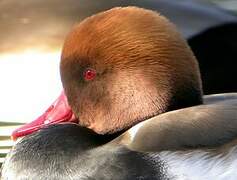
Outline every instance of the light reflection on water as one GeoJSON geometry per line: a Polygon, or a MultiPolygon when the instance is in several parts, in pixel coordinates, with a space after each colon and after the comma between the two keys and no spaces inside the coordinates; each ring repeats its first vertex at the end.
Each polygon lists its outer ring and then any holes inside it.
{"type": "Polygon", "coordinates": [[[58,51],[54,52],[43,52],[35,50],[28,50],[22,53],[4,54],[0,54],[0,83],[1,81],[0,97],[1,101],[0,102],[1,111],[0,116],[0,121],[10,121],[25,122],[33,120],[35,118],[46,109],[48,105],[52,103],[53,101],[61,91],[61,85],[59,73],[59,66],[60,54],[58,51]]]}

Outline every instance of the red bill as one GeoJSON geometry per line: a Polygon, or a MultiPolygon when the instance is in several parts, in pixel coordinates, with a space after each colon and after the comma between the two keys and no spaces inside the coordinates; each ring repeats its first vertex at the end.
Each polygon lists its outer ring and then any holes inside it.
{"type": "Polygon", "coordinates": [[[64,122],[73,122],[77,123],[78,121],[75,117],[68,103],[67,98],[64,93],[63,91],[60,95],[54,102],[45,112],[32,122],[28,123],[13,131],[12,135],[12,139],[15,140],[20,137],[30,134],[46,126],[47,125],[56,124],[64,122]]]}

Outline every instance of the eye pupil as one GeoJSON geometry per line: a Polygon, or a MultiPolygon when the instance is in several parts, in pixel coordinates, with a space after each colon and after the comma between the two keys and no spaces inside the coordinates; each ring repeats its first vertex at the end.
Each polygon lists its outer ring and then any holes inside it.
{"type": "Polygon", "coordinates": [[[96,71],[93,69],[87,69],[84,74],[84,75],[85,80],[88,80],[86,81],[94,79],[96,75],[96,71]]]}

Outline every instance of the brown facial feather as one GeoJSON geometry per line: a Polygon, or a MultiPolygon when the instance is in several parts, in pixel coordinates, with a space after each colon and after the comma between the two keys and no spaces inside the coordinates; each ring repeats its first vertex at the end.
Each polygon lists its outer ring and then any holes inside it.
{"type": "Polygon", "coordinates": [[[126,8],[115,8],[88,18],[74,28],[67,38],[64,45],[60,69],[62,81],[68,100],[75,114],[79,119],[81,125],[88,127],[101,134],[112,133],[126,129],[143,120],[161,113],[171,110],[194,105],[202,103],[202,94],[199,71],[197,62],[190,49],[185,41],[176,30],[175,26],[162,16],[152,11],[134,7],[128,7],[126,8]],[[97,70],[97,75],[95,79],[88,82],[84,81],[82,74],[87,67],[97,70]]]}

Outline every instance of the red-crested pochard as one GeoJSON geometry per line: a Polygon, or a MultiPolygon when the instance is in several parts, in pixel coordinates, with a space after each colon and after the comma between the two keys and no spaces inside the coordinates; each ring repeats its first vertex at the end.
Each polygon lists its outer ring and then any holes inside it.
{"type": "Polygon", "coordinates": [[[123,179],[236,179],[237,151],[237,93],[203,96],[199,70],[197,62],[192,52],[185,41],[176,30],[175,26],[164,17],[152,11],[134,7],[115,8],[98,14],[86,19],[74,28],[65,40],[60,67],[62,81],[65,92],[61,94],[59,99],[37,120],[18,129],[12,134],[14,138],[29,134],[14,146],[6,159],[2,172],[2,179],[123,179]],[[67,124],[51,125],[70,121],[78,124],[67,124]],[[35,130],[40,130],[32,134],[35,130]]]}

